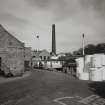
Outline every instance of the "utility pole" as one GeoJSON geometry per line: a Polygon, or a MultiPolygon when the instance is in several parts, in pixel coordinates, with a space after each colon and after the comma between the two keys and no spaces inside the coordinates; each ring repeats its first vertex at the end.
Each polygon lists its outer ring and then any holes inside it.
{"type": "Polygon", "coordinates": [[[82,37],[82,47],[83,51],[82,49],[83,58],[84,66],[83,71],[85,71],[85,36],[83,32],[82,37]]]}
{"type": "Polygon", "coordinates": [[[82,45],[83,51],[82,49],[83,58],[85,55],[85,50],[84,52],[85,47],[84,49],[85,45],[85,40],[84,39],[85,37],[83,32],[82,39],[82,45]]]}
{"type": "Polygon", "coordinates": [[[36,35],[37,40],[38,44],[37,42],[38,46],[38,50],[37,48],[38,52],[40,50],[39,46],[40,48],[40,44],[39,35],[36,35]]]}

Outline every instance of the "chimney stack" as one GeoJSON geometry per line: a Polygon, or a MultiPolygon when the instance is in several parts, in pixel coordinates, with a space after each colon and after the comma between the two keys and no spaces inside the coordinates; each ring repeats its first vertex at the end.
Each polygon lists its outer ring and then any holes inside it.
{"type": "Polygon", "coordinates": [[[56,42],[55,29],[55,24],[52,24],[52,55],[56,55],[56,42]]]}

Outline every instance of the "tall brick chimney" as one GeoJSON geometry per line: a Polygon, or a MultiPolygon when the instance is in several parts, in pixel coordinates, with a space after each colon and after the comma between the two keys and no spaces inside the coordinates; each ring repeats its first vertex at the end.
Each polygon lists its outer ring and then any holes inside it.
{"type": "Polygon", "coordinates": [[[52,55],[56,55],[56,42],[55,29],[55,24],[52,24],[52,55]]]}

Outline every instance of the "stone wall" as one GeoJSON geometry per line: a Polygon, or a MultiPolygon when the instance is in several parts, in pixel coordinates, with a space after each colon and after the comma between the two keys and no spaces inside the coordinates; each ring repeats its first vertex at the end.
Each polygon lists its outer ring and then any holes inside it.
{"type": "Polygon", "coordinates": [[[10,70],[14,73],[12,74],[16,75],[20,73],[23,73],[24,71],[24,49],[20,48],[9,48],[8,57],[8,61],[10,66],[10,70]]]}
{"type": "Polygon", "coordinates": [[[25,60],[31,61],[31,53],[32,55],[31,51],[31,47],[25,47],[25,60]]]}
{"type": "Polygon", "coordinates": [[[1,26],[0,27],[0,50],[1,64],[1,68],[7,75],[9,72],[12,73],[14,75],[19,75],[23,73],[24,71],[24,59],[25,61],[24,56],[25,52],[24,51],[24,43],[23,43],[17,39],[9,33],[1,26]]]}
{"type": "Polygon", "coordinates": [[[1,50],[0,48],[0,56],[2,60],[1,66],[2,64],[2,70],[5,70],[3,71],[7,73],[12,72],[14,76],[15,75],[18,75],[24,72],[24,49],[20,48],[8,48],[8,50],[3,49],[1,50]]]}
{"type": "Polygon", "coordinates": [[[32,57],[31,53],[32,55],[31,51],[31,47],[25,47],[25,63],[24,61],[25,65],[24,63],[25,69],[25,71],[30,70],[31,65],[32,61],[32,57]]]}

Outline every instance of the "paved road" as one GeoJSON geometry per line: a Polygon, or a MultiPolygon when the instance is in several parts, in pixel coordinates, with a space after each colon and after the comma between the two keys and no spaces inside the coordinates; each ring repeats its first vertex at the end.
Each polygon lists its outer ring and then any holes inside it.
{"type": "MultiPolygon", "coordinates": [[[[93,92],[89,90],[88,82],[86,81],[80,81],[69,75],[68,75],[61,73],[57,72],[49,71],[34,70],[31,76],[24,78],[20,80],[15,81],[8,83],[0,84],[0,105],[75,105],[73,104],[75,103],[71,102],[71,98],[75,97],[76,101],[81,99],[81,97],[83,98],[89,96],[93,94],[93,92]],[[61,102],[57,102],[61,97],[67,98],[70,100],[69,104],[64,104],[61,102]]],[[[66,102],[63,103],[67,103],[67,101],[68,100],[65,100],[66,102]]],[[[84,105],[79,103],[78,105],[84,105]]]]}

